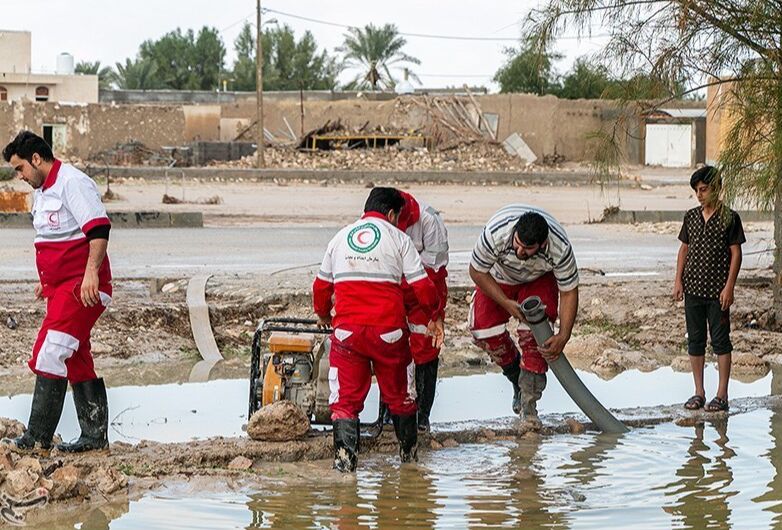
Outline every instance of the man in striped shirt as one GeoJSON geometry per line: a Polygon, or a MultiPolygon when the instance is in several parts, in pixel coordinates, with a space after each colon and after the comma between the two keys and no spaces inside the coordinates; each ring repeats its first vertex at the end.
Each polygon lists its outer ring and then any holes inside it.
{"type": "Polygon", "coordinates": [[[470,327],[475,343],[490,355],[513,385],[513,411],[527,419],[537,421],[536,405],[546,385],[547,362],[554,362],[570,338],[578,308],[578,270],[572,247],[565,231],[555,218],[541,209],[521,204],[515,204],[502,208],[487,223],[473,250],[469,271],[476,288],[470,311],[470,327]],[[546,306],[546,314],[552,322],[556,320],[560,303],[560,329],[543,346],[538,347],[518,305],[529,296],[539,296],[546,306]],[[518,349],[505,328],[511,316],[519,320],[518,335],[518,349]]]}

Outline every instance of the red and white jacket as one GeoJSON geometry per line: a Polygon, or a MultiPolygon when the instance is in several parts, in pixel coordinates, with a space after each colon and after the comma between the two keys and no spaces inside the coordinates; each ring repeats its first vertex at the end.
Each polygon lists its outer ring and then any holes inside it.
{"type": "Polygon", "coordinates": [[[335,315],[332,320],[334,327],[344,324],[406,328],[406,316],[402,286],[403,279],[407,281],[425,312],[434,316],[440,303],[435,287],[427,275],[411,239],[404,233],[388,222],[383,215],[375,212],[368,212],[359,220],[339,231],[329,244],[320,269],[313,285],[313,302],[315,313],[322,317],[329,315],[332,309],[332,296],[335,315]]]}
{"type": "Polygon", "coordinates": [[[429,277],[435,285],[440,300],[440,304],[436,313],[436,318],[444,318],[444,312],[447,301],[447,267],[449,259],[448,233],[444,223],[438,211],[426,204],[418,201],[409,193],[401,192],[405,200],[405,204],[400,213],[398,228],[406,233],[412,240],[420,256],[423,265],[429,277]]]}
{"type": "MultiPolygon", "coordinates": [[[[66,281],[83,278],[89,254],[89,243],[86,233],[97,226],[111,225],[95,182],[88,176],[71,165],[62,163],[55,159],[52,168],[42,186],[34,191],[32,212],[35,231],[36,262],[40,280],[44,288],[44,297],[53,288],[66,281]]],[[[103,261],[99,271],[99,278],[101,285],[112,281],[108,255],[103,261]]]]}

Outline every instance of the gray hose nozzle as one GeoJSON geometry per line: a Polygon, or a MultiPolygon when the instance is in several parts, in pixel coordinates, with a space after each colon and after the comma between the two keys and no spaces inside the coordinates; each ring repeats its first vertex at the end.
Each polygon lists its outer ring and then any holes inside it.
{"type": "MultiPolygon", "coordinates": [[[[562,386],[577,405],[595,424],[602,432],[613,433],[623,433],[628,431],[627,427],[613,416],[594,396],[587,388],[575,372],[564,354],[560,354],[556,361],[549,363],[550,367],[562,386]]],[[[527,298],[520,304],[520,308],[529,326],[538,345],[542,345],[554,334],[551,326],[545,314],[546,307],[538,296],[532,296],[527,298]]]]}

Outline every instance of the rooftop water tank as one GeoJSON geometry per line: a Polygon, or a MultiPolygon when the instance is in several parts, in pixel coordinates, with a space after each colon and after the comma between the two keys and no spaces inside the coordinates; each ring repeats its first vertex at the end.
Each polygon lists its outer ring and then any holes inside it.
{"type": "Polygon", "coordinates": [[[56,75],[74,75],[74,57],[69,53],[62,52],[58,55],[56,63],[56,75]]]}

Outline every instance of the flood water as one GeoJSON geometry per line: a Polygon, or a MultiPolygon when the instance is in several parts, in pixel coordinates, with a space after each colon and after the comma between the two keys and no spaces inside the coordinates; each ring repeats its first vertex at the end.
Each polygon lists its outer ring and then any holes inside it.
{"type": "MultiPolygon", "coordinates": [[[[136,443],[142,440],[165,442],[179,442],[218,436],[242,436],[248,407],[249,380],[216,380],[205,383],[169,384],[146,386],[121,386],[108,389],[111,425],[109,435],[110,441],[136,443]]],[[[435,428],[448,428],[445,422],[474,422],[512,416],[510,383],[499,372],[442,378],[438,383],[436,399],[431,418],[435,428]]],[[[580,377],[601,403],[610,408],[668,405],[684,402],[692,393],[692,376],[666,367],[647,373],[631,370],[622,373],[610,380],[603,380],[593,373],[577,371],[580,377]]],[[[549,374],[547,388],[538,407],[541,414],[578,412],[577,408],[553,375],[549,374]]],[[[27,422],[32,396],[27,393],[0,399],[0,416],[27,422]]],[[[752,383],[731,380],[731,398],[769,395],[772,391],[772,372],[752,383]]],[[[69,391],[57,431],[66,440],[76,439],[80,433],[71,395],[69,391]]],[[[361,416],[363,421],[372,422],[377,418],[379,395],[377,386],[373,385],[361,416]]],[[[713,365],[707,365],[705,372],[706,388],[717,388],[717,372],[713,365]]]]}
{"type": "MultiPolygon", "coordinates": [[[[692,427],[680,427],[670,423],[635,429],[621,437],[595,434],[545,436],[421,451],[418,464],[400,466],[396,454],[362,455],[355,478],[347,478],[332,472],[328,461],[302,463],[305,471],[293,478],[282,471],[258,478],[256,486],[210,488],[206,493],[185,483],[172,483],[137,500],[85,511],[39,528],[115,529],[205,529],[316,528],[320,529],[487,528],[621,529],[782,528],[782,410],[760,409],[692,427]]],[[[135,439],[179,440],[214,435],[239,435],[246,407],[246,382],[229,380],[197,384],[110,388],[111,416],[126,408],[112,436],[129,442],[135,439]]],[[[433,421],[478,420],[510,415],[510,385],[498,373],[445,378],[438,393],[433,421]]],[[[579,373],[588,386],[609,408],[682,402],[691,392],[691,376],[662,368],[651,373],[627,372],[607,382],[589,373],[579,373]]],[[[731,382],[732,398],[775,394],[781,379],[776,371],[752,383],[731,382]]],[[[552,376],[540,409],[545,413],[576,411],[552,376]]],[[[0,415],[26,418],[29,395],[0,400],[0,415]]],[[[712,367],[707,372],[708,387],[716,386],[716,373],[712,367]]],[[[59,428],[65,434],[70,428],[66,417],[59,428]]]]}
{"type": "Polygon", "coordinates": [[[393,455],[364,455],[354,480],[346,480],[327,470],[329,462],[307,463],[324,468],[319,478],[287,484],[284,476],[251,491],[199,494],[177,485],[146,495],[141,500],[92,511],[74,518],[61,520],[57,528],[108,529],[205,529],[316,528],[321,529],[486,528],[623,529],[714,528],[749,529],[782,528],[782,411],[762,409],[694,427],[678,427],[672,423],[634,430],[620,437],[595,434],[553,436],[490,444],[469,444],[420,453],[419,464],[400,466],[393,455]]]}

